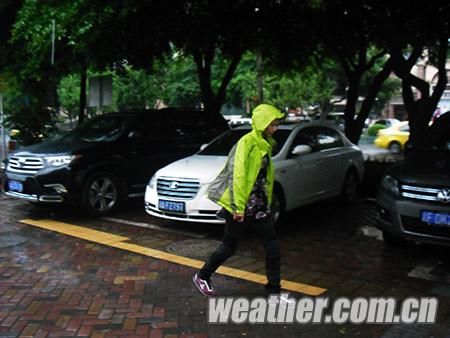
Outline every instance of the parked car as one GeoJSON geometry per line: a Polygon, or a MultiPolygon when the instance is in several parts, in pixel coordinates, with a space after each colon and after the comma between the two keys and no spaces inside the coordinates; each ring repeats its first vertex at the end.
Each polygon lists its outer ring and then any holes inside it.
{"type": "MultiPolygon", "coordinates": [[[[285,212],[303,205],[342,194],[349,199],[356,194],[357,188],[363,177],[363,155],[359,148],[350,142],[336,127],[318,123],[280,125],[274,136],[278,144],[273,151],[273,158],[275,166],[275,180],[272,210],[276,221],[280,220],[285,212]]],[[[157,171],[148,184],[145,196],[145,210],[151,215],[167,219],[211,223],[224,223],[219,213],[220,207],[206,197],[208,186],[218,174],[225,164],[228,154],[232,147],[240,138],[252,129],[248,126],[242,126],[224,133],[204,147],[196,154],[177,161],[157,171]]]]}
{"type": "Polygon", "coordinates": [[[248,124],[249,126],[251,123],[251,118],[245,118],[242,117],[238,118],[234,118],[229,121],[228,124],[230,127],[231,128],[235,128],[239,126],[246,125],[248,124]]]}
{"type": "Polygon", "coordinates": [[[340,131],[344,131],[345,129],[345,113],[343,112],[331,112],[324,116],[320,114],[315,115],[314,120],[317,121],[321,121],[335,125],[340,131]]]}
{"type": "Polygon", "coordinates": [[[429,128],[420,147],[416,150],[411,152],[402,163],[392,166],[384,176],[377,197],[379,212],[378,226],[383,231],[385,242],[396,243],[403,239],[421,240],[420,241],[450,245],[450,114],[446,114],[437,119],[429,128]]]}
{"type": "Polygon", "coordinates": [[[80,205],[86,213],[93,215],[104,215],[114,210],[123,199],[143,195],[149,178],[159,168],[175,160],[186,156],[196,150],[202,144],[209,141],[228,128],[226,121],[218,116],[213,120],[208,112],[192,109],[163,109],[104,114],[96,117],[61,137],[21,149],[9,156],[6,166],[6,178],[5,191],[6,195],[34,202],[47,203],[75,202],[80,205]]]}
{"type": "Polygon", "coordinates": [[[379,130],[376,138],[374,142],[375,145],[381,148],[389,149],[393,153],[400,153],[404,148],[405,144],[409,138],[409,121],[403,121],[388,128],[379,130]]]}

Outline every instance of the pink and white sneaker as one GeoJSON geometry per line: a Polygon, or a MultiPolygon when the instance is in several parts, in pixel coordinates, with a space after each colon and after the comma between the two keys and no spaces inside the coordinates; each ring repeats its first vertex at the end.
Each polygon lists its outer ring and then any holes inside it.
{"type": "Polygon", "coordinates": [[[196,286],[201,293],[206,296],[215,296],[216,294],[210,282],[206,280],[202,279],[198,277],[198,274],[195,274],[193,278],[193,281],[196,286]]]}

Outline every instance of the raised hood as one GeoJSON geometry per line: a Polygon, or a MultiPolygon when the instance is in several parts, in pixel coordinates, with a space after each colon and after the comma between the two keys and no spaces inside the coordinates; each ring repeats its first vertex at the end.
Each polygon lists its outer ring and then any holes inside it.
{"type": "Polygon", "coordinates": [[[199,179],[202,183],[208,183],[214,180],[224,166],[227,158],[226,156],[193,155],[174,162],[164,167],[157,172],[158,177],[164,176],[166,177],[189,178],[199,179]]]}

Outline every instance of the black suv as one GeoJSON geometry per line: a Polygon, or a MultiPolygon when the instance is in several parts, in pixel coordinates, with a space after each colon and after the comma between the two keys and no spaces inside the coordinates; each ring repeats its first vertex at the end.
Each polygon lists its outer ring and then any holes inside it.
{"type": "Polygon", "coordinates": [[[202,110],[165,108],[160,110],[133,111],[121,113],[111,113],[97,116],[63,136],[24,148],[10,155],[6,164],[5,194],[14,197],[34,202],[49,203],[73,202],[80,205],[86,213],[95,216],[100,216],[111,212],[127,197],[143,196],[147,182],[156,170],[175,160],[191,154],[199,149],[201,145],[208,142],[228,128],[226,121],[217,114],[212,115],[202,110]]]}
{"type": "Polygon", "coordinates": [[[409,239],[440,244],[450,245],[450,112],[447,112],[435,121],[429,128],[422,144],[401,163],[393,166],[383,176],[377,199],[379,210],[378,226],[383,232],[385,241],[394,244],[400,243],[402,239],[409,239]]]}

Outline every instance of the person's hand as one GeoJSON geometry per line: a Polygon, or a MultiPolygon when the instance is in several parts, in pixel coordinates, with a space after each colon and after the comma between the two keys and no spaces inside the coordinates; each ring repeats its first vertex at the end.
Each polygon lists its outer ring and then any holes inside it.
{"type": "Polygon", "coordinates": [[[237,213],[233,214],[233,220],[237,222],[242,222],[244,221],[245,215],[244,213],[237,213]]]}

